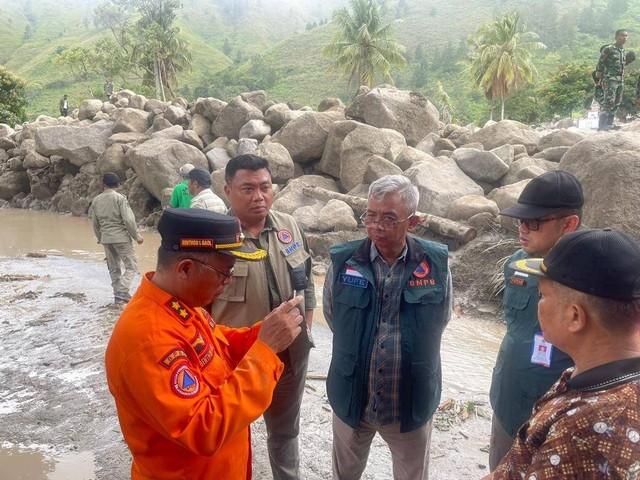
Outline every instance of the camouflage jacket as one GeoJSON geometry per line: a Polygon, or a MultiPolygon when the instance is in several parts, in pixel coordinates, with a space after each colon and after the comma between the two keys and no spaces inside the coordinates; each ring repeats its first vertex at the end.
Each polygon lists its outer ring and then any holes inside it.
{"type": "Polygon", "coordinates": [[[625,64],[625,51],[623,47],[613,43],[603,48],[595,71],[603,74],[601,78],[609,80],[616,80],[623,81],[623,77],[625,64]]]}

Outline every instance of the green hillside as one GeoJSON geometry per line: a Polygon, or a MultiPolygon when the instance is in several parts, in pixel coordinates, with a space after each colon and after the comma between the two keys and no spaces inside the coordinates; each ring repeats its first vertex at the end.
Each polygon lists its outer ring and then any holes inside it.
{"type": "MultiPolygon", "coordinates": [[[[630,32],[628,47],[640,46],[640,0],[446,0],[381,0],[387,20],[396,20],[396,38],[407,47],[408,68],[394,74],[398,87],[421,90],[438,106],[436,83],[441,81],[461,122],[486,119],[489,107],[480,93],[474,90],[465,72],[466,40],[481,25],[502,12],[516,10],[549,47],[535,58],[539,71],[538,83],[512,100],[514,109],[535,109],[537,89],[551,75],[560,63],[578,60],[595,63],[599,46],[611,40],[614,30],[623,22],[630,32]]],[[[306,0],[184,0],[178,23],[191,46],[193,63],[191,72],[180,77],[177,93],[191,99],[198,96],[213,95],[228,100],[244,88],[265,89],[275,101],[294,101],[315,107],[326,96],[337,96],[347,101],[356,89],[347,89],[345,79],[325,72],[330,60],[322,56],[322,49],[332,38],[334,26],[326,23],[335,7],[345,0],[313,2],[306,0]]],[[[88,94],[88,87],[95,96],[101,95],[103,78],[97,75],[84,85],[74,82],[70,73],[54,67],[53,60],[59,51],[78,46],[90,47],[103,38],[110,38],[111,32],[94,25],[94,9],[100,2],[96,0],[0,0],[0,63],[28,81],[29,116],[34,119],[38,114],[58,115],[58,100],[66,92],[75,108],[88,94]]],[[[119,79],[114,79],[116,89],[126,87],[119,79]]],[[[518,111],[522,118],[533,113],[518,111]]]]}

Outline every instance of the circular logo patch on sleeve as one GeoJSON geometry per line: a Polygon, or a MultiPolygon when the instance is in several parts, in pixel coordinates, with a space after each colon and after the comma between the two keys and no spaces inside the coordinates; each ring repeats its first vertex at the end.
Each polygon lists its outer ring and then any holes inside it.
{"type": "Polygon", "coordinates": [[[288,230],[282,229],[283,230],[279,230],[277,235],[280,242],[284,244],[288,244],[292,242],[293,238],[292,234],[288,230]]]}
{"type": "Polygon", "coordinates": [[[198,394],[199,390],[199,380],[186,363],[183,363],[176,367],[171,376],[171,386],[173,391],[179,396],[185,398],[190,398],[198,394]]]}

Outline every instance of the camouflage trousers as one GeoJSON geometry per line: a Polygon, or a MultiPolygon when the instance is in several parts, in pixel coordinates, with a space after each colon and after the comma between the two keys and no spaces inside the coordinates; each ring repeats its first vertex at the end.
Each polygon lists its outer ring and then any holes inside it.
{"type": "MultiPolygon", "coordinates": [[[[601,104],[600,114],[605,114],[612,118],[616,115],[618,109],[621,103],[623,90],[624,85],[622,81],[604,78],[601,85],[602,91],[602,100],[600,102],[596,96],[596,100],[601,104]]],[[[598,95],[597,90],[596,86],[596,95],[598,95]]]]}

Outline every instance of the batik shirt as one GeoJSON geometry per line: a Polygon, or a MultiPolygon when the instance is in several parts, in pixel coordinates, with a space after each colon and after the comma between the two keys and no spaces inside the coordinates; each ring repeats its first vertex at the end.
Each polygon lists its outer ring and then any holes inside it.
{"type": "Polygon", "coordinates": [[[518,431],[514,444],[494,473],[494,479],[532,480],[571,479],[615,479],[640,480],[640,357],[609,363],[586,371],[572,378],[573,368],[566,370],[558,382],[535,404],[532,416],[518,431]]]}

